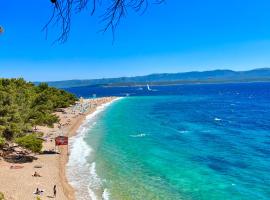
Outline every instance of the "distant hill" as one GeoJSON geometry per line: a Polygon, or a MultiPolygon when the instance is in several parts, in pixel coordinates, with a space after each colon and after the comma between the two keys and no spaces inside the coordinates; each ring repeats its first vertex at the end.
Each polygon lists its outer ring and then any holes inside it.
{"type": "Polygon", "coordinates": [[[60,88],[64,88],[84,86],[102,85],[109,86],[128,86],[143,85],[147,84],[152,85],[159,85],[182,84],[210,83],[217,83],[240,82],[254,82],[259,81],[266,82],[270,81],[270,68],[260,68],[262,69],[257,69],[246,71],[219,70],[198,72],[200,71],[197,71],[181,73],[170,73],[152,74],[144,76],[127,77],[113,78],[95,79],[85,80],[72,80],[60,81],[48,82],[49,85],[55,87],[60,88]]]}

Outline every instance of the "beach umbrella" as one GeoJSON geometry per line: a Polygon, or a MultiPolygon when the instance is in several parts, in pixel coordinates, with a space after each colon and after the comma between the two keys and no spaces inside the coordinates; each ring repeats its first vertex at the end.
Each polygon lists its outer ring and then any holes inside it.
{"type": "Polygon", "coordinates": [[[80,103],[82,104],[84,99],[82,98],[84,97],[80,97],[80,103]]]}

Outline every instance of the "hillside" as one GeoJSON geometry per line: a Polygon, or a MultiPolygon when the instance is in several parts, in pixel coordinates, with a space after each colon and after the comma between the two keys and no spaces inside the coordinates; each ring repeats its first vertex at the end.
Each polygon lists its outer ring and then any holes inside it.
{"type": "Polygon", "coordinates": [[[118,86],[131,85],[143,85],[148,84],[157,85],[174,84],[197,83],[215,83],[238,82],[244,82],[263,81],[270,82],[270,68],[264,68],[260,69],[256,69],[247,71],[218,70],[198,72],[200,71],[197,71],[181,73],[170,73],[154,74],[143,76],[128,77],[112,78],[96,79],[84,80],[72,80],[62,81],[48,82],[49,85],[55,87],[60,88],[77,87],[81,86],[100,85],[118,86]]]}

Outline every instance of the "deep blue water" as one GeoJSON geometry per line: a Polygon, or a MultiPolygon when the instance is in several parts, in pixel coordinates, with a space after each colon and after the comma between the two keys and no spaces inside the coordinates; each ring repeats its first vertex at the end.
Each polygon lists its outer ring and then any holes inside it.
{"type": "Polygon", "coordinates": [[[103,180],[100,186],[108,189],[111,199],[121,199],[125,200],[132,199],[164,199],[173,200],[177,199],[220,200],[252,200],[257,199],[270,200],[270,83],[243,83],[237,84],[187,85],[160,87],[151,87],[157,91],[138,90],[138,88],[96,88],[86,87],[68,89],[79,96],[90,97],[94,92],[98,96],[122,95],[129,92],[131,96],[120,100],[109,107],[99,115],[95,125],[91,128],[84,139],[94,152],[88,159],[89,164],[95,162],[97,175],[103,180]]]}
{"type": "Polygon", "coordinates": [[[97,97],[112,96],[126,96],[127,93],[131,96],[149,96],[182,95],[209,95],[214,94],[212,95],[223,94],[238,94],[241,90],[241,96],[245,95],[246,96],[254,95],[265,96],[265,95],[269,97],[270,83],[232,83],[228,84],[205,84],[183,85],[161,86],[150,86],[155,91],[148,91],[146,86],[138,87],[99,87],[91,86],[68,88],[64,89],[75,94],[80,97],[80,96],[85,97],[92,97],[93,94],[96,94],[97,97]]]}

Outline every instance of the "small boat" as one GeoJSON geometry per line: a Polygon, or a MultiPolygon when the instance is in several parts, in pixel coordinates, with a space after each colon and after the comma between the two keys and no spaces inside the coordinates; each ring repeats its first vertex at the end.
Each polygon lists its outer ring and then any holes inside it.
{"type": "Polygon", "coordinates": [[[152,90],[147,83],[147,89],[148,91],[152,91],[152,90]]]}

